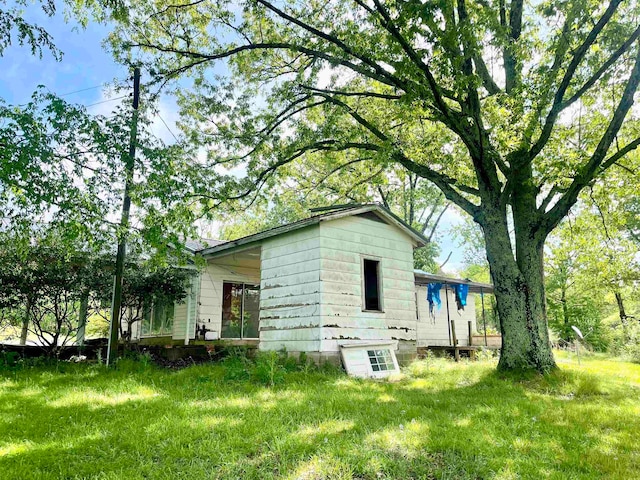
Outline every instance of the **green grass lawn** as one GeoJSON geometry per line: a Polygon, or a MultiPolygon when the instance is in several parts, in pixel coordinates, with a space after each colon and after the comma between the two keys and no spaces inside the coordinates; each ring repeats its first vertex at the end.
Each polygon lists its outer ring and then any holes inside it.
{"type": "Polygon", "coordinates": [[[487,478],[611,478],[640,479],[640,366],[592,356],[578,366],[572,355],[558,354],[561,370],[549,376],[520,379],[500,377],[493,362],[459,363],[434,359],[415,363],[398,379],[383,382],[355,380],[338,373],[287,373],[282,383],[271,388],[246,380],[230,380],[230,371],[223,365],[194,366],[176,372],[124,361],[119,371],[109,371],[97,365],[73,365],[7,370],[0,373],[0,479],[116,478],[131,479],[274,478],[319,479],[330,478],[487,478]]]}

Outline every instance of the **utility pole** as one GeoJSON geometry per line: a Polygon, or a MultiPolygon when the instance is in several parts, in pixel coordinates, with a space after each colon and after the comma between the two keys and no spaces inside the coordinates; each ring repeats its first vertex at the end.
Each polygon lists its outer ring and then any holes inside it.
{"type": "Polygon", "coordinates": [[[121,310],[124,265],[126,253],[126,238],[128,231],[131,199],[130,192],[133,181],[137,133],[138,113],[140,82],[140,68],[135,66],[134,74],[133,112],[128,154],[125,158],[125,170],[126,174],[124,195],[120,228],[118,234],[119,238],[116,262],[109,340],[107,355],[107,365],[113,364],[117,358],[119,333],[121,320],[120,316],[121,310]]]}

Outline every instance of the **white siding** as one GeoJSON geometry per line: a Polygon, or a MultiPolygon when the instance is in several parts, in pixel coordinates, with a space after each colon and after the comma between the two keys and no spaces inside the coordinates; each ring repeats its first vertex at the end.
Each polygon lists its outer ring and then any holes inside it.
{"type": "Polygon", "coordinates": [[[321,269],[320,277],[322,302],[321,320],[322,324],[322,352],[338,352],[340,341],[349,340],[416,340],[416,313],[413,268],[413,240],[397,227],[368,218],[357,216],[351,216],[320,223],[321,269]],[[371,258],[380,261],[383,312],[363,312],[362,258],[371,258]]]}
{"type": "Polygon", "coordinates": [[[184,339],[184,335],[186,327],[187,317],[187,311],[186,298],[182,303],[175,303],[174,308],[174,314],[172,334],[172,339],[184,339]]]}
{"type": "Polygon", "coordinates": [[[188,327],[189,333],[189,339],[195,338],[195,315],[198,298],[197,296],[200,282],[200,275],[187,279],[186,286],[187,295],[182,303],[175,303],[173,331],[172,339],[185,339],[185,332],[188,327]],[[187,328],[187,321],[189,325],[187,328]]]}
{"type": "Polygon", "coordinates": [[[278,350],[284,348],[291,353],[303,351],[314,352],[320,351],[320,250],[319,227],[315,225],[300,230],[270,238],[263,242],[261,256],[260,332],[260,350],[278,350]]]}
{"type": "Polygon", "coordinates": [[[195,328],[199,306],[201,283],[201,275],[199,274],[193,278],[192,291],[192,298],[189,305],[188,317],[190,336],[191,340],[195,338],[195,328]]]}
{"type": "Polygon", "coordinates": [[[416,286],[418,309],[418,330],[417,343],[418,347],[431,345],[438,346],[450,345],[447,315],[447,296],[449,303],[449,319],[455,321],[455,328],[458,345],[469,345],[468,330],[468,320],[472,321],[472,333],[476,331],[475,306],[475,299],[473,294],[467,295],[467,304],[463,310],[458,311],[453,292],[448,285],[446,298],[444,285],[439,293],[442,302],[440,310],[434,305],[434,314],[431,318],[429,311],[429,305],[426,299],[427,286],[416,286]]]}
{"type": "Polygon", "coordinates": [[[207,266],[201,273],[199,301],[197,316],[197,323],[199,328],[203,323],[208,331],[216,331],[220,336],[222,323],[222,312],[223,282],[230,282],[256,284],[260,284],[260,272],[258,260],[249,260],[240,253],[236,255],[232,254],[209,260],[207,266]]]}

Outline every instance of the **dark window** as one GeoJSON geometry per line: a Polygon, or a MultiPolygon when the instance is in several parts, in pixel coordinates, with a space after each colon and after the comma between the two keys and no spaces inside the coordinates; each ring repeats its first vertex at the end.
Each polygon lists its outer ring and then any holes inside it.
{"type": "Polygon", "coordinates": [[[364,290],[365,310],[369,310],[378,311],[382,310],[380,298],[380,274],[379,270],[380,262],[378,261],[368,259],[364,259],[363,272],[364,270],[364,290]]]}
{"type": "Polygon", "coordinates": [[[222,325],[221,338],[259,338],[259,333],[258,329],[259,323],[259,286],[239,283],[223,283],[223,290],[222,315],[222,325]]]}

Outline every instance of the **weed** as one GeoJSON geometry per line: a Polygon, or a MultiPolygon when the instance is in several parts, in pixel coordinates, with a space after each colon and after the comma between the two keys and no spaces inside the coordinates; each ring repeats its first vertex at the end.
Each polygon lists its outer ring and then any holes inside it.
{"type": "MultiPolygon", "coordinates": [[[[268,351],[266,352],[260,352],[256,358],[255,368],[253,372],[255,378],[262,383],[268,386],[273,386],[283,382],[287,370],[286,366],[291,366],[285,351],[285,356],[281,353],[274,351],[268,351]]],[[[294,358],[294,365],[296,365],[294,358]]]]}

